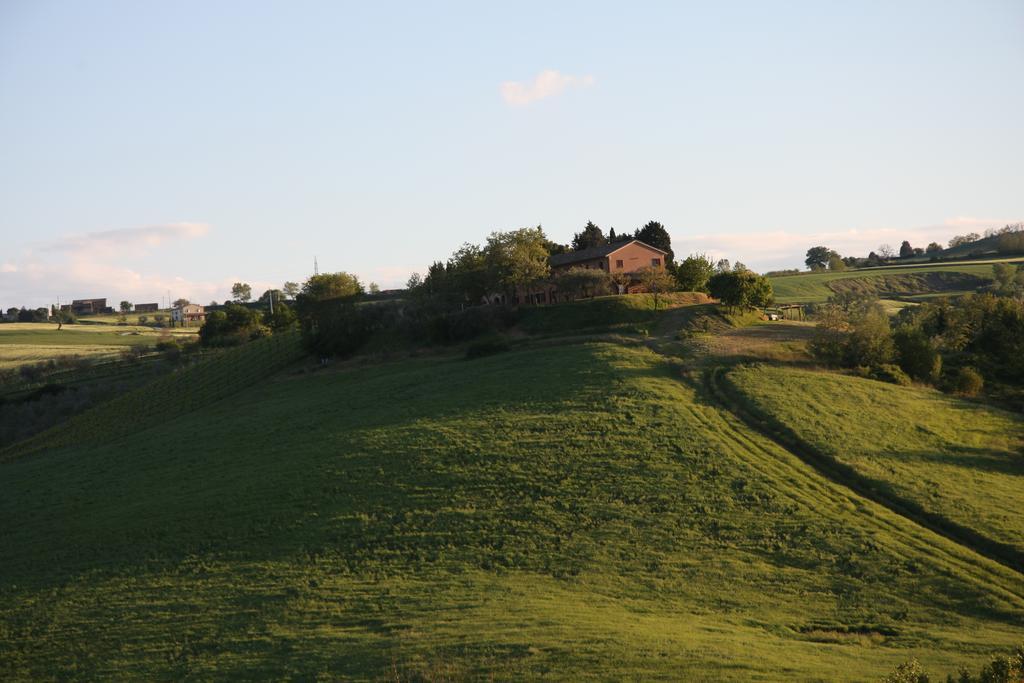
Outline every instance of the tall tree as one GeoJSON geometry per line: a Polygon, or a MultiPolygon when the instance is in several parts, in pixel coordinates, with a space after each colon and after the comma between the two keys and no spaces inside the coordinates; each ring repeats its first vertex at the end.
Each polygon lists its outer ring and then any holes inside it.
{"type": "Polygon", "coordinates": [[[678,264],[675,270],[675,275],[679,288],[684,291],[706,292],[708,282],[714,271],[714,265],[709,257],[704,254],[692,254],[678,264]]]}
{"type": "Polygon", "coordinates": [[[301,293],[312,300],[320,301],[345,297],[353,297],[363,293],[363,286],[355,275],[343,272],[319,274],[309,277],[303,285],[301,293]]]}
{"type": "Polygon", "coordinates": [[[282,285],[282,291],[287,299],[294,300],[300,291],[299,285],[295,282],[287,281],[282,285]]]}
{"type": "Polygon", "coordinates": [[[133,306],[130,301],[125,300],[120,302],[119,308],[122,313],[127,313],[131,311],[133,306]]]}
{"type": "Polygon", "coordinates": [[[183,306],[187,305],[191,302],[185,298],[178,298],[173,303],[173,308],[179,308],[183,306]]]}
{"type": "Polygon", "coordinates": [[[817,246],[809,249],[806,253],[805,263],[810,270],[821,270],[827,267],[833,254],[838,255],[836,252],[824,246],[817,246]]]}
{"type": "Polygon", "coordinates": [[[659,309],[659,299],[660,295],[673,289],[676,284],[675,280],[671,274],[660,268],[648,266],[640,269],[637,273],[641,284],[647,291],[653,295],[653,301],[655,310],[659,309]]]}
{"type": "Polygon", "coordinates": [[[246,283],[237,282],[233,284],[231,291],[232,297],[235,301],[244,303],[250,301],[252,295],[251,286],[246,283]]]}
{"type": "Polygon", "coordinates": [[[599,226],[589,220],[583,230],[579,233],[574,234],[572,245],[573,250],[581,250],[593,247],[602,246],[608,242],[599,226]]]}
{"type": "Polygon", "coordinates": [[[906,258],[911,257],[915,255],[915,250],[908,241],[904,240],[901,245],[899,252],[900,258],[906,258]]]}
{"type": "Polygon", "coordinates": [[[485,257],[489,274],[508,293],[527,288],[548,277],[550,270],[548,262],[548,253],[544,245],[545,237],[540,226],[536,228],[526,228],[505,232],[494,232],[488,238],[485,250],[485,257]]]}
{"type": "Polygon", "coordinates": [[[664,226],[660,222],[654,221],[650,221],[642,227],[637,229],[634,234],[634,238],[654,247],[662,250],[666,252],[665,263],[667,265],[673,263],[674,255],[671,245],[671,238],[664,226]]]}
{"type": "Polygon", "coordinates": [[[710,294],[723,304],[731,308],[738,308],[761,307],[770,305],[773,299],[773,292],[771,284],[768,279],[749,270],[739,271],[718,272],[708,282],[710,294]]]}

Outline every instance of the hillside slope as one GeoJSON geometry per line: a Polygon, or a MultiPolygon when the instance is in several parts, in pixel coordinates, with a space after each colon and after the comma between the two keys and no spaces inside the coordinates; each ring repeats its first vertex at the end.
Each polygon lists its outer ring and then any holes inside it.
{"type": "Polygon", "coordinates": [[[1024,582],[1014,573],[824,480],[802,462],[704,401],[663,358],[646,349],[587,343],[525,350],[474,361],[423,359],[294,377],[284,375],[196,412],[100,446],[67,448],[0,464],[0,546],[0,678],[399,678],[410,675],[579,678],[870,679],[915,654],[935,669],[950,670],[1016,643],[1024,617],[1024,582]]]}
{"type": "MultiPolygon", "coordinates": [[[[871,380],[828,373],[761,365],[742,367],[728,373],[726,380],[739,390],[755,410],[815,449],[819,454],[851,467],[878,489],[931,514],[976,532],[990,543],[1007,547],[1007,557],[1024,558],[1024,489],[1019,485],[1024,474],[1024,423],[1015,415],[977,403],[960,400],[930,389],[896,386],[871,380]]],[[[1024,559],[1016,563],[1024,570],[1024,559]]]]}
{"type": "MultiPolygon", "coordinates": [[[[968,261],[960,263],[932,263],[859,269],[836,272],[829,271],[796,275],[779,276],[770,278],[776,299],[779,303],[811,303],[825,301],[831,296],[841,291],[858,291],[882,297],[901,296],[915,296],[937,293],[957,294],[971,291],[992,281],[992,264],[997,261],[968,261]]],[[[1004,260],[1020,262],[1020,258],[1004,260]]]]}

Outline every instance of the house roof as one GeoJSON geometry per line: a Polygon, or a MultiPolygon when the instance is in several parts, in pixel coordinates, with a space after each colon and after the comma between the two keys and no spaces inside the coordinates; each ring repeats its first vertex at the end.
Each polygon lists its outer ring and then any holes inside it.
{"type": "Polygon", "coordinates": [[[627,246],[635,243],[661,254],[667,254],[667,252],[635,239],[613,243],[570,252],[563,254],[552,255],[549,259],[550,266],[559,266],[601,258],[609,256],[627,246]]]}

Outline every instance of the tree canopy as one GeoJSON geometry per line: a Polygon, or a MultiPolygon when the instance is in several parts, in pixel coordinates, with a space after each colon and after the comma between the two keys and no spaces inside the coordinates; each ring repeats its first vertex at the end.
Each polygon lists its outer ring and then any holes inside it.
{"type": "Polygon", "coordinates": [[[825,246],[816,246],[807,250],[806,254],[805,263],[808,268],[812,270],[822,270],[829,266],[830,261],[833,256],[839,257],[839,254],[825,246]]]}
{"type": "Polygon", "coordinates": [[[720,272],[711,277],[708,283],[710,294],[726,306],[737,308],[763,307],[771,304],[773,300],[773,293],[771,284],[768,279],[749,270],[734,271],[720,272]]]}
{"type": "Polygon", "coordinates": [[[231,292],[233,300],[244,303],[250,301],[252,294],[251,287],[248,283],[237,282],[232,285],[231,292]]]}
{"type": "Polygon", "coordinates": [[[716,269],[710,258],[704,254],[692,254],[676,265],[675,275],[679,289],[684,291],[707,292],[708,282],[716,269]]]}
{"type": "Polygon", "coordinates": [[[654,247],[662,250],[666,252],[665,261],[666,265],[671,264],[674,259],[674,255],[671,244],[671,238],[664,226],[659,222],[651,220],[642,227],[637,229],[634,234],[634,238],[654,247]]]}
{"type": "Polygon", "coordinates": [[[344,272],[326,273],[310,276],[302,286],[301,294],[310,299],[317,301],[347,297],[354,297],[363,293],[363,287],[357,276],[344,272]]]}
{"type": "Polygon", "coordinates": [[[606,244],[608,240],[603,233],[599,226],[589,220],[582,231],[574,234],[571,245],[573,250],[581,250],[606,244]]]}

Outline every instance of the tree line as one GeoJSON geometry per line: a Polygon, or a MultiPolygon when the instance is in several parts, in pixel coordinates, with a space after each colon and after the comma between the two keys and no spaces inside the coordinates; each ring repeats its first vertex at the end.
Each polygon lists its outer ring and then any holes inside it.
{"type": "MultiPolygon", "coordinates": [[[[806,250],[805,265],[811,272],[832,271],[842,271],[852,268],[874,267],[887,264],[897,259],[909,259],[922,256],[928,256],[937,261],[945,249],[940,243],[932,242],[923,248],[914,246],[905,239],[897,250],[887,244],[880,245],[876,251],[871,251],[867,257],[843,256],[836,251],[825,246],[816,246],[806,250]]],[[[1024,221],[1007,225],[999,229],[989,229],[984,234],[972,233],[954,236],[948,243],[949,249],[981,241],[983,239],[995,238],[990,246],[992,251],[1000,255],[1024,254],[1024,221]]]]}
{"type": "Polygon", "coordinates": [[[424,277],[415,272],[406,284],[411,297],[450,307],[474,306],[499,292],[505,302],[513,301],[515,294],[545,282],[554,284],[558,292],[570,300],[619,292],[635,278],[648,291],[656,295],[673,290],[704,292],[733,307],[769,305],[772,301],[771,286],[767,279],[754,273],[738,261],[733,267],[727,259],[715,261],[703,254],[694,254],[676,263],[669,233],[660,222],[650,221],[631,233],[616,233],[613,227],[607,233],[590,220],[574,237],[569,245],[559,244],[548,239],[541,226],[491,234],[483,245],[465,243],[445,261],[434,261],[424,277]],[[548,261],[551,256],[584,250],[635,239],[666,252],[664,269],[646,267],[630,275],[580,267],[572,268],[552,274],[548,261]]]}
{"type": "Polygon", "coordinates": [[[819,321],[810,349],[816,357],[827,363],[855,369],[862,374],[902,384],[918,382],[968,396],[979,395],[987,383],[1000,387],[1024,385],[1024,267],[1008,264],[994,264],[994,284],[986,290],[953,299],[943,298],[903,309],[892,319],[877,300],[850,294],[836,294],[818,311],[819,321]]]}

